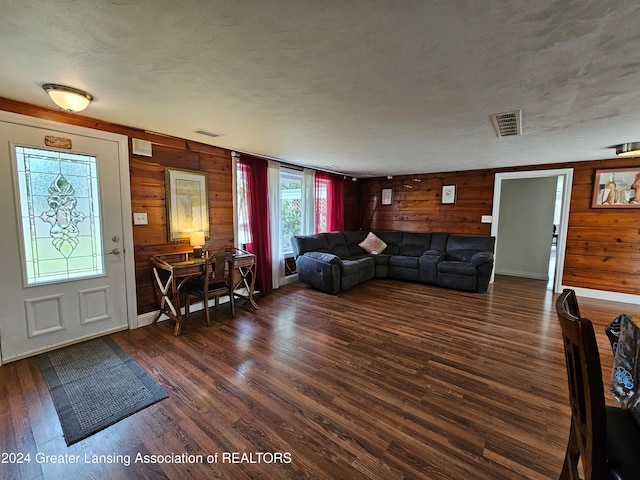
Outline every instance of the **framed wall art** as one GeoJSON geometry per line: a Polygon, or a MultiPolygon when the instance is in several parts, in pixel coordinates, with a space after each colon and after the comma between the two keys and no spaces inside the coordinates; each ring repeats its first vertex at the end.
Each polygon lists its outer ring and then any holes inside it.
{"type": "Polygon", "coordinates": [[[209,225],[207,179],[207,172],[170,168],[165,168],[165,179],[168,237],[168,242],[189,241],[191,232],[204,232],[205,238],[209,238],[209,225]]]}
{"type": "Polygon", "coordinates": [[[640,208],[640,167],[626,168],[596,170],[593,188],[592,204],[591,208],[640,208]]]}
{"type": "Polygon", "coordinates": [[[393,189],[391,188],[383,188],[382,190],[381,203],[382,206],[387,206],[392,205],[393,199],[393,189]]]}
{"type": "Polygon", "coordinates": [[[442,189],[441,200],[441,204],[456,204],[456,187],[455,183],[450,185],[443,185],[442,189]]]}

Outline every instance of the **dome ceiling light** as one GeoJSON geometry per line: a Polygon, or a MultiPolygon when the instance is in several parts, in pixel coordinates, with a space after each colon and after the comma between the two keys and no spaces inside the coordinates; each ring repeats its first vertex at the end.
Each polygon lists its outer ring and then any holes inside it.
{"type": "Polygon", "coordinates": [[[43,84],[42,87],[56,105],[65,112],[79,112],[87,108],[88,106],[94,99],[92,95],[82,90],[71,87],[55,84],[43,84]]]}

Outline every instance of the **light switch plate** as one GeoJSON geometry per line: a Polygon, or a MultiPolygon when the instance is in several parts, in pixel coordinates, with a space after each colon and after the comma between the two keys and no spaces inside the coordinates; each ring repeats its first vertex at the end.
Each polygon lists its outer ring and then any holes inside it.
{"type": "Polygon", "coordinates": [[[147,225],[148,223],[147,217],[147,213],[133,213],[133,224],[136,225],[147,225]]]}

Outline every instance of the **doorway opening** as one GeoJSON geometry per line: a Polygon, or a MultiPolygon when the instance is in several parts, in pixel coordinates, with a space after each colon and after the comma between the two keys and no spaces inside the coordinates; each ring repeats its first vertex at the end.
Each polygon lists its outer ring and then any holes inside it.
{"type": "Polygon", "coordinates": [[[509,259],[525,262],[525,266],[520,265],[507,271],[510,275],[544,279],[548,279],[551,289],[555,292],[561,292],[562,275],[566,245],[566,233],[571,194],[573,169],[547,170],[497,173],[495,179],[491,233],[496,239],[496,254],[494,272],[503,273],[500,270],[509,259]],[[541,234],[542,238],[538,245],[539,250],[533,251],[529,243],[530,238],[515,240],[510,236],[509,231],[518,231],[511,224],[512,219],[517,219],[541,234]],[[507,181],[533,179],[548,180],[539,183],[551,185],[551,189],[536,193],[535,187],[526,203],[519,204],[523,199],[520,190],[512,188],[515,184],[508,184],[507,181]],[[538,273],[531,273],[527,262],[535,261],[538,254],[538,273]],[[541,258],[545,258],[546,264],[541,264],[541,258]],[[541,225],[539,218],[546,218],[541,225]],[[514,190],[518,193],[509,195],[514,190]]]}

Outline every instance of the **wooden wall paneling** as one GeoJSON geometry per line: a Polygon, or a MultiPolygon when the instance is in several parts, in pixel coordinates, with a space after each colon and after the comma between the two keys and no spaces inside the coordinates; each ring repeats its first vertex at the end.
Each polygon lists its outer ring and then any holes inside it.
{"type": "Polygon", "coordinates": [[[590,209],[590,211],[578,211],[572,212],[571,219],[571,227],[587,227],[591,229],[598,229],[603,228],[607,230],[611,238],[615,237],[618,233],[622,234],[628,229],[637,234],[639,225],[638,220],[640,209],[636,210],[630,209],[590,209]]]}
{"type": "Polygon", "coordinates": [[[203,246],[208,249],[223,249],[233,247],[233,204],[232,165],[230,151],[223,155],[219,149],[212,153],[179,150],[169,146],[160,146],[156,149],[154,144],[154,156],[144,161],[139,158],[132,159],[131,175],[132,191],[134,209],[139,207],[148,213],[149,225],[134,226],[134,243],[136,247],[136,273],[138,293],[138,313],[145,313],[156,309],[151,270],[149,259],[150,255],[192,251],[188,242],[167,242],[166,195],[164,176],[165,167],[189,169],[207,172],[207,182],[209,209],[210,236],[203,246]]]}
{"type": "Polygon", "coordinates": [[[609,255],[595,254],[577,254],[572,252],[567,254],[567,259],[571,260],[570,265],[575,268],[585,269],[593,272],[597,276],[612,277],[616,283],[621,277],[632,276],[640,276],[640,267],[637,262],[626,261],[626,257],[617,257],[609,255]]]}
{"type": "Polygon", "coordinates": [[[606,259],[617,258],[622,259],[632,258],[639,254],[638,244],[635,238],[631,238],[630,241],[622,241],[621,237],[619,237],[621,241],[612,242],[600,241],[592,239],[585,241],[572,239],[570,242],[567,242],[567,247],[574,255],[585,256],[592,256],[596,255],[606,259]]]}
{"type": "Polygon", "coordinates": [[[591,202],[596,169],[604,168],[615,168],[632,166],[633,160],[612,159],[608,161],[581,162],[574,165],[574,176],[567,242],[567,251],[563,281],[566,285],[640,295],[640,209],[613,209],[591,208],[591,202]]]}
{"type": "Polygon", "coordinates": [[[563,283],[569,286],[573,286],[597,290],[602,290],[638,295],[637,283],[633,277],[625,275],[600,275],[600,271],[596,276],[596,272],[590,276],[585,275],[583,267],[578,266],[574,266],[570,262],[566,262],[572,266],[565,267],[563,275],[563,283]]]}
{"type": "Polygon", "coordinates": [[[348,231],[355,231],[359,229],[359,225],[358,221],[359,215],[358,216],[359,208],[359,199],[360,197],[358,188],[360,183],[354,182],[349,178],[343,180],[344,190],[344,228],[348,231]]]}
{"type": "Polygon", "coordinates": [[[609,229],[594,229],[589,225],[584,226],[575,226],[571,228],[572,235],[571,240],[590,242],[604,242],[614,248],[613,244],[617,245],[623,243],[629,244],[637,246],[640,233],[639,235],[638,229],[626,229],[622,231],[619,229],[613,232],[609,229]]]}
{"type": "Polygon", "coordinates": [[[361,208],[360,214],[363,219],[363,228],[378,230],[398,230],[422,232],[431,231],[449,231],[468,234],[488,234],[491,226],[480,222],[482,215],[491,213],[492,197],[487,200],[486,193],[487,189],[493,190],[493,177],[486,172],[473,171],[469,173],[465,172],[454,172],[446,174],[426,174],[377,179],[365,180],[361,189],[363,206],[367,198],[371,199],[366,207],[361,208]],[[455,205],[441,205],[441,190],[443,184],[457,184],[457,200],[455,205]],[[393,206],[383,206],[379,204],[379,191],[383,188],[394,188],[393,206]]]}
{"type": "Polygon", "coordinates": [[[156,164],[162,167],[163,175],[165,167],[196,170],[201,170],[200,161],[200,154],[197,152],[193,152],[181,150],[174,147],[170,147],[162,145],[153,145],[153,157],[147,157],[148,161],[156,164]]]}

